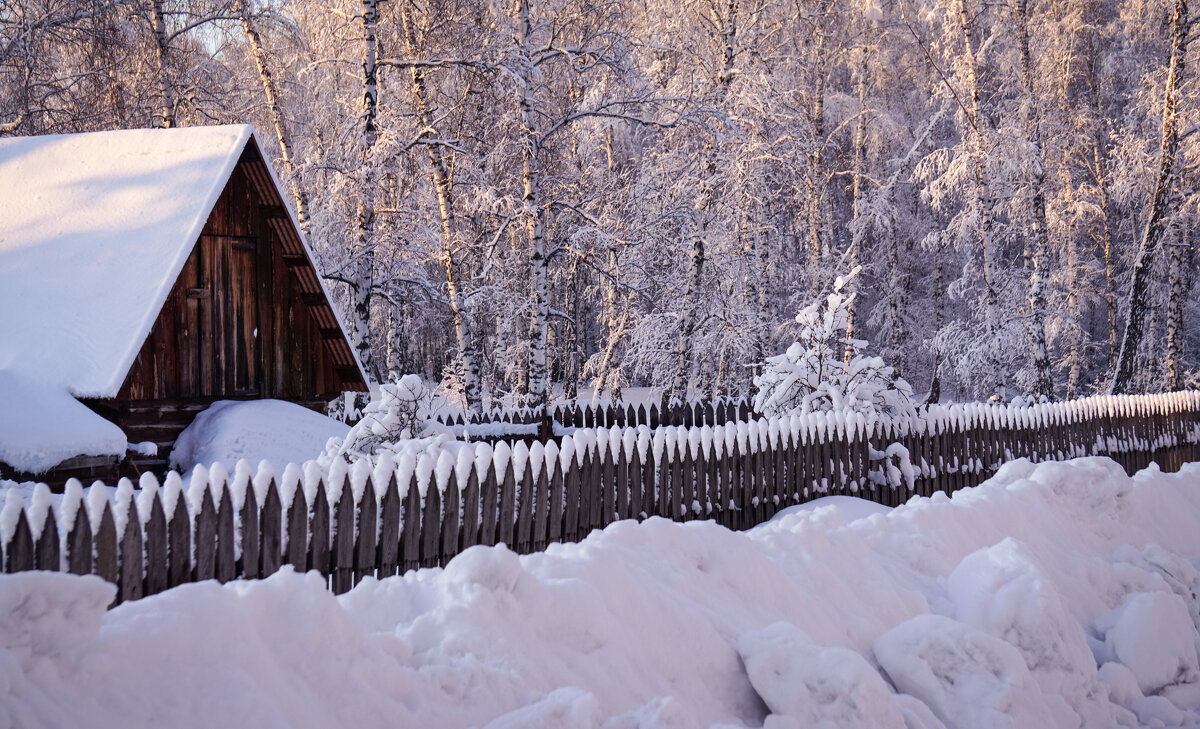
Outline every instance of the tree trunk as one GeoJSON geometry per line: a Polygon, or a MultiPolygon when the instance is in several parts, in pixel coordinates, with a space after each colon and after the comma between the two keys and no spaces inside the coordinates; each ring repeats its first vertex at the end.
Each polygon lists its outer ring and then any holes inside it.
{"type": "Polygon", "coordinates": [[[1034,83],[1029,44],[1029,19],[1028,0],[1018,0],[1018,31],[1024,88],[1023,117],[1025,134],[1033,153],[1028,165],[1028,173],[1031,190],[1032,225],[1032,270],[1029,283],[1030,324],[1029,331],[1034,377],[1033,396],[1053,398],[1053,381],[1046,334],[1046,290],[1048,276],[1050,249],[1046,213],[1044,183],[1045,174],[1040,127],[1035,105],[1034,83]]]}
{"type": "Polygon", "coordinates": [[[234,8],[240,19],[244,35],[249,45],[256,64],[267,105],[267,110],[271,119],[281,151],[281,158],[287,183],[291,189],[296,205],[296,212],[302,231],[308,233],[307,198],[296,176],[292,150],[292,142],[281,106],[275,81],[267,62],[266,53],[257,30],[254,26],[248,9],[244,0],[236,0],[234,8]]]}
{"type": "MultiPolygon", "coordinates": [[[[453,190],[452,166],[447,163],[444,147],[431,144],[426,146],[434,191],[437,198],[442,242],[440,260],[446,283],[456,340],[458,355],[463,364],[463,386],[467,409],[473,414],[482,410],[482,387],[480,370],[472,334],[471,319],[461,285],[462,251],[466,243],[459,237],[453,190]]],[[[419,66],[413,64],[410,68],[411,86],[421,127],[427,130],[435,129],[436,119],[430,104],[424,73],[419,66]]],[[[415,58],[418,50],[413,21],[407,9],[401,9],[401,20],[409,55],[415,58]]]]}
{"type": "MultiPolygon", "coordinates": [[[[697,206],[701,219],[698,234],[693,241],[689,267],[688,283],[682,305],[682,311],[675,355],[675,366],[669,386],[662,391],[660,398],[660,410],[665,410],[674,396],[686,397],[687,379],[692,358],[692,340],[696,327],[696,312],[703,280],[703,267],[706,260],[706,242],[711,211],[716,205],[716,176],[717,172],[715,140],[710,140],[706,146],[705,180],[701,180],[700,202],[697,206]]],[[[722,45],[722,64],[715,78],[717,108],[724,110],[735,72],[738,0],[726,0],[723,6],[712,5],[712,16],[708,19],[719,35],[722,45]]]]}
{"type": "Polygon", "coordinates": [[[167,37],[165,15],[162,0],[151,0],[151,19],[155,48],[156,69],[160,95],[160,123],[163,128],[172,128],[176,126],[175,113],[175,93],[173,81],[169,77],[169,41],[167,37]]]}
{"type": "Polygon", "coordinates": [[[989,378],[994,397],[1005,400],[1005,378],[999,358],[1001,344],[1000,336],[999,294],[996,279],[997,264],[993,236],[993,201],[985,172],[986,148],[983,132],[976,58],[970,35],[969,19],[964,0],[959,0],[958,9],[967,67],[967,80],[971,104],[969,117],[974,161],[976,206],[979,211],[985,293],[985,322],[988,338],[989,378]]]}
{"type": "MultiPolygon", "coordinates": [[[[859,113],[854,136],[854,164],[852,180],[852,203],[850,257],[849,267],[852,272],[858,265],[860,250],[866,236],[866,225],[860,217],[863,205],[866,146],[866,80],[869,57],[867,48],[859,49],[861,56],[861,64],[857,74],[859,113]]],[[[847,305],[846,343],[842,359],[846,365],[850,364],[854,351],[852,341],[856,333],[856,299],[852,298],[847,305]]],[[[857,283],[852,278],[846,290],[846,296],[851,296],[857,289],[857,283]]]]}
{"type": "Polygon", "coordinates": [[[1170,248],[1169,271],[1169,293],[1167,315],[1167,348],[1166,373],[1168,390],[1175,391],[1182,389],[1184,381],[1184,316],[1187,303],[1187,295],[1191,286],[1190,275],[1193,254],[1190,226],[1182,231],[1181,239],[1170,248]]]}
{"type": "Polygon", "coordinates": [[[523,205],[530,248],[530,264],[533,292],[533,303],[530,326],[530,345],[526,404],[542,412],[548,404],[549,393],[547,363],[549,320],[549,265],[545,228],[545,214],[540,187],[542,174],[538,154],[537,116],[534,83],[535,66],[532,58],[530,0],[519,0],[517,8],[518,16],[518,46],[523,58],[519,68],[518,99],[523,134],[522,161],[523,205]]]}
{"type": "Polygon", "coordinates": [[[378,135],[376,123],[378,102],[377,53],[378,0],[363,0],[362,18],[364,33],[363,89],[361,162],[364,178],[356,208],[355,255],[353,282],[350,286],[353,314],[349,321],[350,337],[362,365],[368,376],[378,378],[374,360],[370,328],[374,281],[374,255],[375,181],[373,173],[374,165],[371,154],[378,135]]]}
{"type": "Polygon", "coordinates": [[[1129,392],[1146,323],[1146,315],[1151,296],[1151,280],[1154,258],[1165,234],[1167,223],[1178,200],[1178,194],[1175,189],[1179,140],[1177,117],[1178,89],[1183,80],[1191,20],[1188,15],[1187,0],[1176,0],[1172,24],[1173,29],[1170,59],[1164,93],[1158,180],[1152,194],[1148,218],[1140,246],[1134,260],[1126,310],[1125,330],[1110,390],[1113,395],[1129,392]]]}

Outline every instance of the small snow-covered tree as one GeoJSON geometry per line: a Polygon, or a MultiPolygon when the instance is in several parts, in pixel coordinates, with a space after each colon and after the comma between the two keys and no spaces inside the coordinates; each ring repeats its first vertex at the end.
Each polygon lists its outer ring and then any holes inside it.
{"type": "Polygon", "coordinates": [[[754,382],[757,390],[754,406],[756,411],[768,417],[822,411],[838,411],[891,416],[912,414],[914,408],[912,387],[879,358],[865,356],[866,340],[845,338],[847,321],[856,294],[843,295],[842,291],[860,271],[857,266],[850,274],[836,278],[833,292],[823,301],[817,301],[800,311],[795,319],[800,326],[800,337],[783,354],[767,358],[754,382]]]}
{"type": "Polygon", "coordinates": [[[435,393],[416,375],[408,374],[395,383],[380,385],[378,395],[363,409],[363,417],[350,431],[344,440],[331,439],[326,447],[326,456],[331,458],[340,457],[350,462],[375,455],[381,450],[400,441],[420,437],[428,428],[435,393]]]}

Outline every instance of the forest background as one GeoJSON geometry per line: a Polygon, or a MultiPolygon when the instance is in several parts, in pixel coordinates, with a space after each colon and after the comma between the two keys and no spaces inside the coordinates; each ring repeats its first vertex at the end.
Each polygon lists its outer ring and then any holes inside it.
{"type": "Polygon", "coordinates": [[[251,122],[267,145],[368,373],[383,382],[411,372],[441,383],[473,408],[498,400],[536,405],[588,385],[616,398],[631,385],[661,387],[663,397],[748,395],[760,363],[796,339],[795,312],[829,291],[835,278],[860,265],[845,337],[864,340],[920,392],[956,400],[1165,390],[1196,385],[1200,345],[1195,287],[1200,98],[1189,51],[1194,22],[1186,0],[365,0],[0,0],[0,136],[251,122]]]}

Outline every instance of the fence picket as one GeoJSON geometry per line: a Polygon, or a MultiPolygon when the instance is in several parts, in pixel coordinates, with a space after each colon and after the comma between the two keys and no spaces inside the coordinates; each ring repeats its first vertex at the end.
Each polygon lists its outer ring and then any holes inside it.
{"type": "Polygon", "coordinates": [[[67,536],[67,565],[69,573],[79,575],[87,575],[92,573],[93,566],[92,533],[90,522],[84,504],[80,503],[76,512],[74,522],[67,536]]]}
{"type": "Polygon", "coordinates": [[[206,488],[202,496],[201,505],[194,524],[193,539],[195,558],[194,581],[201,581],[214,578],[216,574],[216,552],[217,520],[216,509],[214,505],[211,490],[206,488]]]}
{"type": "Polygon", "coordinates": [[[46,510],[43,526],[34,548],[34,569],[57,572],[61,568],[59,535],[55,510],[51,508],[46,510]]]}
{"type": "Polygon", "coordinates": [[[216,577],[221,584],[235,579],[237,575],[236,559],[234,517],[230,489],[226,486],[223,490],[217,514],[216,577]]]}
{"type": "Polygon", "coordinates": [[[309,570],[315,570],[325,577],[329,577],[331,568],[330,515],[329,504],[323,479],[319,479],[317,483],[310,510],[309,529],[309,546],[307,560],[309,570]]]}
{"type": "Polygon", "coordinates": [[[139,599],[143,596],[144,563],[142,547],[143,543],[142,530],[134,495],[130,493],[127,505],[127,515],[124,533],[120,539],[118,578],[118,600],[122,602],[139,599]]]}
{"type": "Polygon", "coordinates": [[[388,475],[388,482],[380,502],[378,549],[379,556],[376,567],[377,578],[382,579],[397,574],[400,562],[400,527],[402,506],[395,471],[388,475]]]}
{"type": "MultiPolygon", "coordinates": [[[[117,586],[119,573],[117,539],[115,523],[109,502],[106,498],[103,503],[103,509],[99,523],[94,535],[95,557],[93,564],[94,574],[117,586]]],[[[119,595],[114,595],[112,606],[119,603],[119,595]]]]}
{"type": "Polygon", "coordinates": [[[440,555],[441,517],[440,493],[435,484],[431,483],[427,490],[420,522],[421,531],[420,548],[420,566],[425,567],[434,567],[439,565],[440,555]]]}
{"type": "Polygon", "coordinates": [[[159,493],[155,491],[151,498],[150,515],[146,522],[145,533],[145,570],[144,595],[152,595],[166,590],[169,585],[168,567],[169,554],[167,524],[159,493]]]}
{"type": "Polygon", "coordinates": [[[420,561],[420,545],[422,512],[421,501],[416,473],[411,475],[404,499],[402,511],[401,542],[399,560],[402,570],[407,571],[418,568],[420,561]]]}
{"type": "Polygon", "coordinates": [[[467,484],[463,492],[462,525],[460,536],[460,552],[479,543],[480,537],[480,487],[476,468],[471,466],[467,480],[467,484]]]}
{"type": "Polygon", "coordinates": [[[34,544],[30,527],[24,510],[22,509],[18,514],[17,522],[12,535],[4,547],[5,565],[5,571],[11,573],[30,570],[34,569],[35,563],[34,544]]]}
{"type": "Polygon", "coordinates": [[[257,503],[257,498],[253,484],[247,484],[244,502],[240,512],[241,520],[241,552],[240,567],[238,571],[239,576],[248,579],[258,578],[260,574],[261,554],[260,555],[261,544],[260,513],[257,503]]]}
{"type": "Polygon", "coordinates": [[[503,543],[510,549],[517,551],[517,545],[514,539],[515,517],[516,479],[513,466],[511,461],[505,469],[504,479],[502,481],[500,497],[499,524],[497,538],[497,543],[503,543]]]}
{"type": "Polygon", "coordinates": [[[497,484],[494,463],[489,460],[482,488],[483,494],[482,518],[480,530],[480,543],[487,546],[493,546],[496,542],[497,519],[499,504],[499,490],[497,484]]]}
{"type": "Polygon", "coordinates": [[[282,546],[281,542],[282,528],[281,504],[275,480],[271,478],[269,482],[261,505],[259,522],[260,530],[260,574],[265,577],[273,574],[278,571],[282,563],[282,546]]]}
{"type": "Polygon", "coordinates": [[[308,568],[307,560],[308,550],[308,515],[307,498],[301,484],[296,484],[292,502],[288,507],[287,516],[287,533],[288,537],[287,552],[285,562],[291,565],[298,571],[303,572],[308,568]]]}
{"type": "Polygon", "coordinates": [[[536,490],[533,496],[533,522],[532,551],[539,551],[544,549],[547,543],[550,500],[547,473],[549,462],[545,461],[540,468],[535,483],[536,490]]]}
{"type": "Polygon", "coordinates": [[[335,594],[342,594],[350,590],[354,582],[355,508],[352,488],[348,474],[343,479],[333,516],[335,520],[331,525],[331,549],[330,556],[332,589],[335,594]]]}

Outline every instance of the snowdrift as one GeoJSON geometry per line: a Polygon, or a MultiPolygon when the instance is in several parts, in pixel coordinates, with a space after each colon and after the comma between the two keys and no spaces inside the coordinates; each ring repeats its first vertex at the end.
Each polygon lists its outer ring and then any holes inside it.
{"type": "Polygon", "coordinates": [[[545,553],[519,557],[503,547],[469,549],[445,567],[363,584],[340,598],[329,593],[319,576],[286,571],[260,582],[188,585],[104,612],[114,588],[96,578],[34,572],[0,577],[0,727],[543,727],[550,729],[685,727],[864,728],[1116,727],[1194,725],[1200,721],[1200,574],[1200,463],[1170,475],[1151,469],[1129,478],[1112,460],[1090,458],[1061,463],[1011,462],[980,488],[921,499],[883,514],[839,504],[789,513],[746,533],[732,532],[710,522],[618,522],[577,544],[553,545],[545,553]]]}

